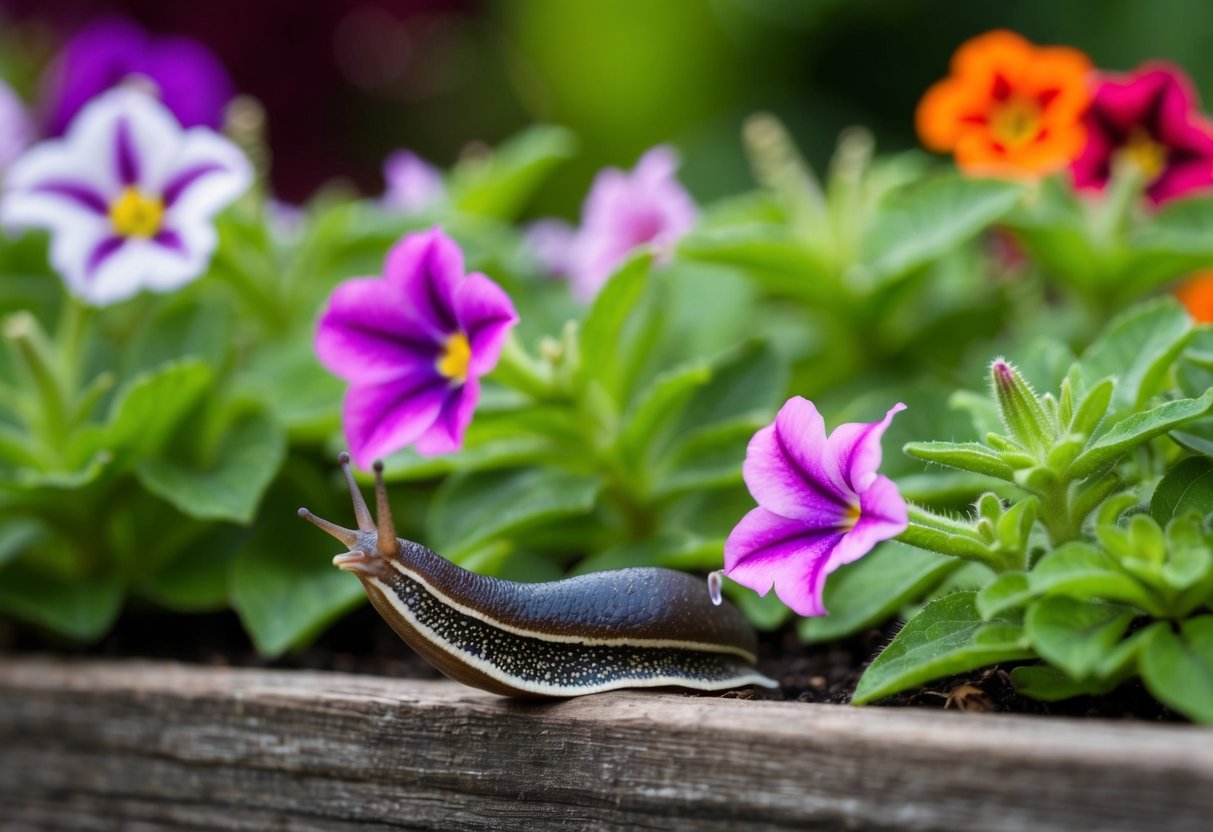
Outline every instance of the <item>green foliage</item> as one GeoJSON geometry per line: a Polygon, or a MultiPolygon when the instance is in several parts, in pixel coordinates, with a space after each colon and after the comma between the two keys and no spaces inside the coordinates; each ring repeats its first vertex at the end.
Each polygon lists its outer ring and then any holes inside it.
{"type": "MultiPolygon", "coordinates": [[[[523,319],[486,384],[460,453],[427,458],[407,448],[386,459],[400,530],[472,570],[532,581],[621,566],[656,565],[705,572],[720,567],[725,538],[753,504],[741,474],[749,441],[790,395],[809,395],[832,423],[873,418],[898,400],[910,405],[887,432],[882,469],[912,502],[907,532],[831,575],[824,594],[830,615],[794,625],[804,642],[827,642],[903,617],[908,622],[865,672],[854,701],[871,702],[942,676],[1010,661],[1020,691],[1047,700],[1104,693],[1137,676],[1160,701],[1193,720],[1213,721],[1213,529],[1213,329],[1197,326],[1173,299],[1149,298],[1174,279],[1213,263],[1213,201],[1202,197],[1142,211],[1132,182],[1117,182],[1104,200],[1078,198],[1063,177],[1033,187],[934,171],[921,155],[879,156],[864,130],[846,131],[825,174],[813,173],[777,121],[757,116],[744,131],[758,190],[704,206],[698,226],[672,250],[636,249],[589,304],[579,307],[562,282],[542,278],[518,222],[550,173],[577,149],[564,128],[538,125],[493,151],[469,150],[446,178],[447,198],[408,217],[331,190],[310,202],[298,232],[277,228],[263,195],[253,194],[218,220],[219,246],[207,275],[179,292],[90,311],[67,299],[47,266],[45,236],[0,241],[0,614],[77,641],[101,638],[128,602],[188,613],[232,608],[265,656],[300,648],[364,597],[357,582],[332,567],[333,544],[294,516],[299,504],[340,521],[349,508],[331,461],[340,448],[342,382],[318,366],[312,344],[317,312],[339,280],[380,271],[387,252],[406,232],[439,225],[459,242],[469,265],[507,288],[523,319]]],[[[758,628],[787,627],[790,613],[781,603],[726,584],[725,590],[758,628]]]]}
{"type": "MultiPolygon", "coordinates": [[[[1193,720],[1209,721],[1209,613],[1213,605],[1213,469],[1207,456],[1187,456],[1167,434],[1204,421],[1213,407],[1213,390],[1179,389],[1174,368],[1203,361],[1203,336],[1175,303],[1158,301],[1142,305],[1116,318],[1064,375],[1056,394],[1034,393],[1020,372],[995,363],[990,384],[1005,433],[988,432],[983,442],[928,442],[907,444],[906,452],[922,460],[1003,480],[1009,491],[981,497],[971,518],[944,517],[916,508],[903,540],[955,557],[981,561],[999,573],[974,593],[971,611],[977,623],[996,624],[1021,620],[1020,658],[1037,658],[1042,664],[1017,667],[1011,676],[1023,694],[1050,700],[1106,693],[1133,676],[1140,676],[1158,699],[1193,720]],[[973,552],[973,538],[982,539],[985,552],[973,552]],[[1141,494],[1153,494],[1147,507],[1141,494]]],[[[939,661],[934,649],[950,659],[956,639],[922,635],[940,624],[936,601],[908,621],[906,644],[896,651],[901,635],[873,662],[857,692],[856,701],[870,701],[943,674],[972,669],[989,661],[939,661]]],[[[988,425],[988,410],[966,399],[965,408],[988,425]]]]}

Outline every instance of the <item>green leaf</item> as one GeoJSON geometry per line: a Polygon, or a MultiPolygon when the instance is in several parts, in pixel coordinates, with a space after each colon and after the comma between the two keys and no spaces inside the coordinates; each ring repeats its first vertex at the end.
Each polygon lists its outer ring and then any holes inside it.
{"type": "MultiPolygon", "coordinates": [[[[333,620],[354,607],[364,596],[358,579],[333,567],[331,559],[342,548],[329,537],[298,518],[296,510],[306,504],[322,516],[336,516],[337,503],[325,477],[303,462],[291,460],[267,496],[261,518],[253,528],[253,534],[235,554],[231,572],[230,601],[261,655],[275,657],[287,650],[303,646],[333,620]]],[[[341,506],[348,512],[348,501],[341,506]]]]}
{"type": "Polygon", "coordinates": [[[207,520],[224,520],[242,524],[251,523],[264,492],[277,473],[286,452],[286,439],[280,427],[261,412],[250,411],[237,418],[219,444],[211,464],[203,467],[166,459],[141,460],[136,466],[135,474],[146,489],[167,501],[189,516],[207,520]]]}
{"type": "Polygon", "coordinates": [[[0,612],[41,627],[76,641],[87,642],[96,640],[108,631],[120,612],[124,596],[124,588],[120,576],[111,573],[67,580],[54,578],[18,560],[0,572],[0,612]]]}
{"type": "Polygon", "coordinates": [[[697,231],[682,240],[679,246],[679,255],[688,259],[740,268],[747,277],[774,294],[793,297],[823,307],[835,304],[844,293],[835,274],[823,257],[783,226],[764,223],[747,223],[697,231]]]}
{"type": "Polygon", "coordinates": [[[1024,620],[1025,633],[1036,652],[1047,661],[1063,670],[1075,679],[1084,679],[1094,674],[1099,664],[1121,639],[1136,614],[1133,610],[1120,606],[1081,600],[1064,596],[1052,596],[1040,599],[1029,607],[1024,620]]]}
{"type": "Polygon", "coordinates": [[[178,425],[195,407],[213,384],[214,378],[210,368],[199,362],[187,361],[170,364],[137,378],[119,391],[111,408],[108,424],[108,445],[116,451],[128,451],[139,456],[152,456],[158,452],[178,425]]]}
{"type": "Polygon", "coordinates": [[[594,506],[602,486],[600,477],[572,474],[552,469],[527,468],[451,476],[439,489],[432,504],[427,526],[428,536],[435,550],[453,560],[495,537],[516,534],[538,524],[562,518],[587,514],[594,506]]]}
{"type": "Polygon", "coordinates": [[[1203,516],[1213,510],[1213,460],[1202,457],[1191,457],[1180,462],[1165,475],[1155,489],[1150,505],[1150,515],[1163,527],[1174,517],[1193,511],[1203,516]]]}
{"type": "Polygon", "coordinates": [[[868,703],[941,677],[961,673],[1001,662],[1031,658],[1033,654],[1024,640],[1022,627],[1011,620],[997,619],[984,622],[976,610],[976,592],[958,592],[932,602],[909,621],[893,640],[873,661],[860,680],[853,697],[853,704],[868,703]]]}
{"type": "Polygon", "coordinates": [[[1005,214],[1017,203],[1023,187],[1009,182],[970,179],[957,176],[947,176],[895,192],[888,197],[863,238],[861,267],[878,282],[900,276],[952,250],[1005,214]]]}
{"type": "Polygon", "coordinates": [[[1174,400],[1147,411],[1133,414],[1116,423],[1088,446],[1071,465],[1067,475],[1073,479],[1083,478],[1112,463],[1134,448],[1155,437],[1207,414],[1213,409],[1213,388],[1199,398],[1174,400]]]}
{"type": "Polygon", "coordinates": [[[453,170],[451,186],[453,204],[459,211],[506,220],[515,218],[544,180],[559,163],[573,156],[577,143],[574,134],[566,128],[548,125],[536,125],[510,139],[487,156],[476,157],[462,162],[453,170]]]}
{"type": "Polygon", "coordinates": [[[712,377],[711,369],[703,364],[673,370],[660,376],[645,390],[640,395],[636,403],[625,416],[623,428],[619,440],[620,449],[631,464],[642,464],[645,450],[650,444],[661,427],[678,418],[697,389],[707,383],[712,377]]]}
{"type": "Polygon", "coordinates": [[[1014,471],[996,452],[979,443],[971,442],[956,442],[934,441],[932,442],[914,442],[906,444],[903,449],[904,453],[917,459],[962,470],[994,477],[1008,481],[1013,481],[1014,471]]]}
{"type": "Polygon", "coordinates": [[[1194,332],[1191,319],[1180,304],[1172,298],[1164,298],[1135,307],[1112,321],[1100,336],[1083,354],[1082,365],[1087,378],[1095,379],[1113,375],[1117,379],[1113,400],[1114,411],[1140,409],[1149,398],[1156,393],[1167,372],[1194,332]]]}
{"type": "Polygon", "coordinates": [[[235,554],[247,537],[247,532],[228,525],[208,524],[199,538],[177,552],[171,560],[152,573],[138,575],[131,591],[160,605],[177,612],[192,613],[222,610],[228,606],[230,577],[235,554]]]}
{"type": "Polygon", "coordinates": [[[1080,680],[1076,680],[1060,669],[1047,664],[1014,667],[1010,672],[1012,681],[1017,693],[1042,701],[1050,702],[1059,701],[1085,695],[1094,696],[1107,694],[1122,682],[1122,678],[1116,677],[1108,678],[1092,677],[1080,680]]]}
{"type": "Polygon", "coordinates": [[[1066,595],[1080,599],[1116,601],[1132,604],[1151,613],[1158,610],[1158,603],[1145,587],[1117,567],[1117,563],[1109,554],[1086,543],[1075,541],[1064,545],[1042,557],[1029,574],[1029,582],[1034,595],[1066,595]]]}
{"type": "Polygon", "coordinates": [[[1157,628],[1152,639],[1143,647],[1140,660],[1142,678],[1153,696],[1176,711],[1194,721],[1208,724],[1213,723],[1213,616],[1206,615],[1181,622],[1179,634],[1166,627],[1157,628]]]}
{"type": "Polygon", "coordinates": [[[798,627],[799,636],[807,643],[820,643],[844,637],[887,620],[908,604],[917,600],[961,565],[961,561],[894,541],[886,541],[858,561],[844,565],[830,575],[825,587],[824,602],[829,616],[802,619],[798,627]]]}
{"type": "Polygon", "coordinates": [[[648,279],[652,259],[650,255],[642,254],[633,257],[614,273],[596,297],[581,327],[580,346],[581,350],[580,383],[583,388],[596,381],[600,383],[610,392],[618,394],[620,366],[620,342],[625,325],[642,298],[648,279]]]}
{"type": "Polygon", "coordinates": [[[43,526],[35,520],[23,518],[6,518],[0,526],[0,568],[19,555],[32,543],[40,538],[44,532],[43,526]]]}
{"type": "Polygon", "coordinates": [[[993,581],[980,590],[976,598],[976,606],[983,620],[989,620],[1001,613],[1025,605],[1033,596],[1028,575],[1023,572],[1008,572],[1000,575],[993,581]]]}

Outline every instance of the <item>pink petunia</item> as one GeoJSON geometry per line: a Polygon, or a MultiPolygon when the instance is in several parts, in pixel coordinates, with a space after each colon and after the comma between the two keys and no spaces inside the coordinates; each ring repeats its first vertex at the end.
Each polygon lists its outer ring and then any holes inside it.
{"type": "Polygon", "coordinates": [[[1213,123],[1200,113],[1199,98],[1191,81],[1181,69],[1166,63],[1152,62],[1125,76],[1109,76],[1102,78],[1084,119],[1087,130],[1087,141],[1083,151],[1070,168],[1077,188],[1101,190],[1107,185],[1116,159],[1123,158],[1137,164],[1145,178],[1147,198],[1158,204],[1213,186],[1213,123]]]}
{"type": "MultiPolygon", "coordinates": [[[[582,222],[574,237],[549,265],[568,274],[574,296],[583,301],[592,300],[612,273],[638,247],[647,246],[653,250],[659,262],[668,260],[676,244],[694,225],[698,214],[695,203],[676,178],[678,157],[670,147],[658,146],[645,153],[631,172],[609,167],[598,174],[583,207],[582,222]]],[[[544,260],[546,251],[537,253],[544,260]]]]}
{"type": "Polygon", "coordinates": [[[383,277],[346,280],[335,289],[319,323],[315,347],[322,364],[351,384],[344,403],[343,422],[354,460],[365,469],[373,460],[412,444],[425,456],[458,451],[479,397],[479,378],[495,368],[506,338],[518,319],[507,293],[483,274],[464,275],[463,256],[457,245],[437,228],[408,235],[389,252],[383,277]]]}
{"type": "Polygon", "coordinates": [[[758,505],[741,520],[724,543],[725,575],[765,596],[773,585],[779,598],[796,613],[807,616],[826,615],[822,598],[826,577],[838,567],[862,557],[879,542],[899,535],[907,526],[907,505],[891,480],[876,473],[881,460],[880,440],[895,414],[906,407],[897,403],[879,422],[841,424],[827,438],[822,418],[811,401],[796,396],[784,404],[773,423],[758,431],[749,444],[743,470],[744,480],[758,505]]]}

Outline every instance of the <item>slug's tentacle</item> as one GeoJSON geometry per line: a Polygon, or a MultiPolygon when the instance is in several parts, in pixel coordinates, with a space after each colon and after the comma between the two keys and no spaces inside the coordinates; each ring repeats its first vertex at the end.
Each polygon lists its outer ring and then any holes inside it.
{"type": "Polygon", "coordinates": [[[399,542],[396,534],[383,475],[383,462],[377,459],[373,464],[375,480],[375,486],[377,521],[377,549],[384,558],[395,558],[399,556],[400,552],[399,542]]]}
{"type": "Polygon", "coordinates": [[[319,517],[306,508],[302,506],[298,511],[299,516],[316,526],[351,548],[355,546],[359,540],[358,532],[343,527],[319,517]]]}
{"type": "Polygon", "coordinates": [[[348,454],[340,457],[358,521],[358,531],[345,529],[300,509],[300,515],[347,545],[351,551],[334,556],[333,564],[358,576],[374,608],[408,645],[450,678],[506,696],[564,697],[628,687],[676,686],[704,690],[720,690],[752,684],[776,686],[754,668],[758,640],[738,609],[705,592],[701,579],[671,569],[633,568],[595,573],[547,583],[520,583],[471,573],[419,544],[397,539],[380,462],[374,464],[377,523],[373,519],[350,471],[348,454]]]}
{"type": "Polygon", "coordinates": [[[359,531],[372,532],[376,531],[376,525],[365,500],[354,478],[350,462],[350,455],[346,452],[341,452],[338,457],[339,462],[349,490],[359,531]]]}

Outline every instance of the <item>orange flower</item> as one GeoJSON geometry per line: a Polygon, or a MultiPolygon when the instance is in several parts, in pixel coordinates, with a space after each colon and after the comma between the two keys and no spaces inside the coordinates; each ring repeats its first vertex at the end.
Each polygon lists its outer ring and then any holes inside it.
{"type": "Polygon", "coordinates": [[[1068,47],[1037,47],[1013,32],[997,30],[973,38],[962,45],[953,56],[950,76],[930,87],[917,107],[916,124],[922,143],[935,152],[953,152],[958,165],[967,173],[1008,177],[1039,177],[1065,167],[1082,152],[1087,137],[1081,118],[1091,100],[1091,63],[1083,53],[1068,47]]]}
{"type": "Polygon", "coordinates": [[[1196,273],[1177,288],[1175,293],[1177,297],[1197,323],[1213,323],[1213,270],[1196,273]]]}

